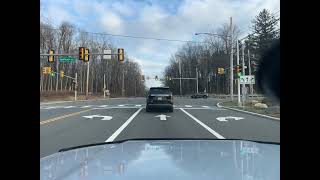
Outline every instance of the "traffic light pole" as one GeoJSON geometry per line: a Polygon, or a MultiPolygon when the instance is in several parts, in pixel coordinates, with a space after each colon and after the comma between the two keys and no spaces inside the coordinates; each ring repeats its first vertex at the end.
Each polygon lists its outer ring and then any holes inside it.
{"type": "MultiPolygon", "coordinates": [[[[241,47],[242,53],[242,74],[244,77],[245,73],[245,69],[244,56],[244,44],[242,44],[242,49],[241,47]]],[[[246,85],[244,84],[242,84],[242,104],[244,107],[245,103],[245,94],[246,90],[245,92],[246,85]]]]}
{"type": "MultiPolygon", "coordinates": [[[[250,56],[250,52],[248,48],[248,61],[249,75],[251,75],[251,65],[250,56]]],[[[250,84],[249,88],[250,86],[250,95],[253,95],[253,84],[250,84]]]]}
{"type": "Polygon", "coordinates": [[[104,99],[105,97],[106,86],[105,83],[105,73],[104,75],[103,83],[103,87],[104,99]]]}
{"type": "Polygon", "coordinates": [[[87,62],[87,72],[86,85],[86,99],[88,99],[88,95],[89,85],[89,62],[87,62]]]}
{"type": "MultiPolygon", "coordinates": [[[[237,78],[237,84],[238,98],[238,106],[241,106],[240,89],[240,80],[241,79],[237,78]]],[[[239,65],[239,43],[237,39],[236,43],[237,49],[237,65],[239,65]]]]}
{"type": "Polygon", "coordinates": [[[232,24],[232,17],[230,17],[230,37],[231,35],[230,42],[230,94],[232,102],[233,100],[233,79],[234,81],[233,76],[233,34],[232,29],[233,31],[232,24]]]}
{"type": "Polygon", "coordinates": [[[74,100],[77,101],[77,71],[75,74],[75,95],[74,100]]]}

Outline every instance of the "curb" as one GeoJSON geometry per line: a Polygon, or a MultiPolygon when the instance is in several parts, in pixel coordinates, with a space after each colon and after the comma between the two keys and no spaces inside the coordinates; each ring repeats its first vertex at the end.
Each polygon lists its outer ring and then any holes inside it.
{"type": "Polygon", "coordinates": [[[262,117],[264,117],[274,120],[280,121],[280,118],[273,117],[266,115],[256,113],[242,110],[237,109],[228,107],[226,107],[219,104],[223,102],[219,102],[218,104],[217,102],[217,107],[222,108],[228,109],[236,111],[245,113],[254,115],[262,117]]]}

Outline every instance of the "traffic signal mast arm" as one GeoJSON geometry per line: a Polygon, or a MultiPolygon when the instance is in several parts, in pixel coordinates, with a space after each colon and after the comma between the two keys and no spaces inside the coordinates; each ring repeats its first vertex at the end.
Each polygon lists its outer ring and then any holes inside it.
{"type": "MultiPolygon", "coordinates": [[[[40,54],[40,56],[79,56],[79,54],[74,54],[67,53],[63,54],[40,54]]],[[[108,53],[110,54],[102,53],[90,53],[87,55],[91,55],[89,56],[94,55],[119,55],[119,53],[108,53]]]]}
{"type": "MultiPolygon", "coordinates": [[[[65,75],[63,76],[71,79],[76,79],[70,76],[65,75]]],[[[51,73],[58,74],[59,76],[60,73],[52,71],[51,72],[51,73]]]]}

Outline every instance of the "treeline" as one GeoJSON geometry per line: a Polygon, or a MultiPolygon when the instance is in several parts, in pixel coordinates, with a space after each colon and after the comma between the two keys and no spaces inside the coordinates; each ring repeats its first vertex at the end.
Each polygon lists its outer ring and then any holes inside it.
{"type": "MultiPolygon", "coordinates": [[[[89,94],[103,94],[104,76],[105,76],[106,89],[110,90],[111,96],[121,96],[123,72],[124,74],[124,82],[125,96],[143,96],[145,92],[145,86],[143,81],[141,81],[141,69],[139,65],[131,59],[130,60],[125,52],[125,62],[123,63],[118,62],[117,57],[113,55],[111,60],[104,60],[99,56],[90,56],[89,73],[89,94]]],[[[112,49],[112,52],[116,52],[117,48],[104,36],[93,35],[80,30],[70,23],[64,22],[60,25],[58,29],[54,29],[51,25],[41,22],[40,27],[40,53],[47,53],[49,49],[54,49],[56,53],[71,53],[78,54],[79,47],[88,47],[91,53],[98,53],[103,52],[104,49],[112,49]]],[[[66,76],[75,77],[75,73],[77,73],[79,94],[84,94],[86,91],[87,69],[87,65],[85,62],[79,61],[77,56],[75,62],[57,62],[57,57],[55,57],[55,63],[48,63],[47,58],[40,56],[40,93],[55,92],[55,93],[64,92],[73,92],[75,87],[70,78],[45,75],[42,72],[42,67],[49,66],[56,72],[62,70],[66,76]]]]}
{"type": "MultiPolygon", "coordinates": [[[[180,84],[179,79],[169,79],[171,78],[179,78],[179,60],[181,64],[181,72],[182,78],[196,78],[196,68],[198,71],[199,83],[198,87],[200,92],[206,91],[207,92],[217,94],[230,94],[230,68],[230,57],[231,47],[230,38],[228,39],[232,32],[233,37],[232,42],[233,46],[233,64],[236,65],[237,61],[237,50],[235,45],[237,40],[240,38],[241,31],[235,24],[231,29],[229,24],[225,23],[219,29],[210,31],[212,33],[221,35],[219,37],[215,36],[207,36],[202,43],[186,43],[175,53],[171,56],[169,66],[167,66],[164,72],[165,79],[163,83],[171,88],[174,94],[180,94],[180,84]],[[218,68],[225,68],[225,74],[218,74],[218,68]]],[[[264,9],[252,21],[252,31],[246,40],[239,43],[239,49],[240,65],[241,63],[242,53],[241,49],[244,45],[244,57],[246,66],[248,66],[248,54],[250,54],[251,68],[251,74],[255,74],[258,69],[258,65],[265,51],[271,47],[275,40],[280,39],[280,28],[278,28],[278,23],[280,19],[271,14],[268,10],[264,9]]],[[[196,81],[192,80],[182,79],[182,94],[190,94],[196,92],[196,81]]],[[[254,93],[259,93],[260,91],[258,87],[254,84],[254,93]]],[[[237,92],[236,80],[234,80],[234,92],[237,92]]],[[[247,76],[249,68],[244,69],[247,76]]]]}

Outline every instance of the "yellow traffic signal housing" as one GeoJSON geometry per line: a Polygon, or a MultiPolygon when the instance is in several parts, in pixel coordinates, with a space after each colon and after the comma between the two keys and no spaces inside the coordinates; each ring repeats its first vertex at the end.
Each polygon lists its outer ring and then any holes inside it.
{"type": "Polygon", "coordinates": [[[43,74],[47,74],[47,69],[48,68],[44,67],[42,69],[43,74]]]}
{"type": "Polygon", "coordinates": [[[47,71],[47,75],[48,74],[52,73],[52,71],[51,67],[46,67],[47,71]]]}
{"type": "Polygon", "coordinates": [[[85,62],[89,62],[89,49],[86,48],[85,51],[85,56],[84,60],[85,62]]]}
{"type": "Polygon", "coordinates": [[[42,70],[43,74],[50,74],[51,72],[51,67],[43,67],[42,70]]]}
{"type": "Polygon", "coordinates": [[[85,57],[85,48],[83,47],[79,47],[79,60],[84,61],[85,57]]]}
{"type": "Polygon", "coordinates": [[[60,71],[60,77],[63,78],[64,76],[64,71],[60,71]]]}
{"type": "Polygon", "coordinates": [[[49,56],[48,57],[48,61],[49,63],[53,63],[54,62],[54,58],[53,53],[54,55],[54,50],[50,49],[48,52],[49,56]]]}
{"type": "Polygon", "coordinates": [[[221,68],[220,72],[221,70],[221,74],[225,74],[225,72],[224,68],[221,68]]]}
{"type": "Polygon", "coordinates": [[[118,48],[118,61],[123,62],[124,60],[124,49],[122,48],[118,48]]]}

